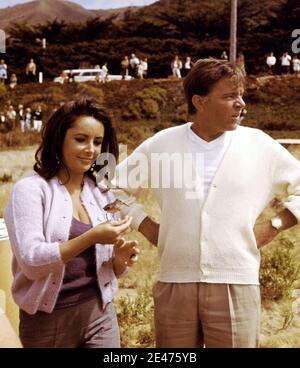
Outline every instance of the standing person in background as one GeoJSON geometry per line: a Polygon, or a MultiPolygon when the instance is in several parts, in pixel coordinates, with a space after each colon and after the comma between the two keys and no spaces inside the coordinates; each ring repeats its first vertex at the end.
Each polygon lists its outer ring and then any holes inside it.
{"type": "Polygon", "coordinates": [[[141,61],[138,67],[138,77],[139,79],[143,79],[147,76],[148,66],[147,58],[143,58],[145,59],[141,59],[141,61]]]}
{"type": "Polygon", "coordinates": [[[120,221],[116,215],[105,212],[104,207],[115,199],[111,193],[98,188],[94,172],[96,161],[100,153],[109,153],[118,159],[118,147],[115,133],[110,118],[102,108],[89,99],[66,103],[54,113],[44,127],[41,144],[36,153],[36,161],[34,168],[36,174],[22,179],[16,183],[4,213],[5,220],[13,252],[13,271],[14,279],[12,291],[15,302],[20,306],[20,338],[25,348],[53,347],[120,348],[120,339],[117,319],[112,300],[117,291],[117,277],[136,261],[138,252],[136,241],[126,241],[120,237],[130,229],[131,217],[120,221]]]}
{"type": "Polygon", "coordinates": [[[190,56],[186,57],[186,60],[184,64],[183,73],[183,77],[184,77],[188,74],[191,69],[193,65],[193,62],[192,62],[190,57],[188,57],[190,56]]]}
{"type": "Polygon", "coordinates": [[[181,78],[181,74],[182,64],[181,60],[180,60],[178,55],[177,54],[171,64],[172,75],[177,78],[181,78]]]}
{"type": "Polygon", "coordinates": [[[25,71],[27,78],[28,81],[31,82],[36,82],[36,74],[37,70],[36,65],[34,61],[35,60],[31,58],[29,63],[26,65],[26,69],[25,71]]]}
{"type": "Polygon", "coordinates": [[[6,120],[5,113],[2,111],[0,111],[0,131],[2,132],[6,131],[6,120]]]}
{"type": "Polygon", "coordinates": [[[148,60],[146,57],[142,59],[141,63],[143,71],[143,79],[147,78],[148,72],[148,60]]]}
{"type": "Polygon", "coordinates": [[[228,56],[226,52],[227,51],[223,51],[220,57],[221,60],[228,60],[228,56]]]}
{"type": "Polygon", "coordinates": [[[289,52],[285,52],[281,57],[280,59],[281,61],[281,73],[284,74],[288,74],[290,73],[291,57],[288,53],[289,52]]]}
{"type": "Polygon", "coordinates": [[[31,123],[32,119],[31,108],[27,107],[29,108],[26,108],[25,115],[25,129],[26,131],[30,131],[31,129],[31,123]]]}
{"type": "Polygon", "coordinates": [[[43,116],[42,109],[41,105],[38,105],[37,109],[34,111],[33,116],[33,130],[39,132],[40,132],[42,128],[42,124],[43,116]]]}
{"type": "Polygon", "coordinates": [[[237,67],[241,70],[244,76],[246,76],[245,61],[245,57],[243,53],[244,52],[240,52],[239,51],[238,56],[236,60],[236,63],[237,67]]]}
{"type": "Polygon", "coordinates": [[[269,52],[271,53],[267,56],[266,61],[266,63],[268,67],[268,71],[270,75],[274,74],[274,70],[276,62],[276,57],[275,57],[273,52],[269,52]]]}
{"type": "Polygon", "coordinates": [[[105,62],[102,67],[101,70],[101,77],[100,81],[103,83],[107,82],[108,75],[108,71],[107,62],[105,62]]]}
{"type": "Polygon", "coordinates": [[[9,85],[11,89],[14,89],[17,85],[17,79],[18,81],[16,74],[14,73],[12,73],[10,79],[10,85],[9,85]]]}
{"type": "Polygon", "coordinates": [[[125,56],[123,60],[121,62],[121,71],[122,79],[126,79],[125,78],[129,73],[129,63],[128,56],[125,56]]]}
{"type": "Polygon", "coordinates": [[[131,57],[129,61],[129,73],[133,78],[137,77],[138,73],[138,67],[140,63],[140,61],[138,57],[134,54],[131,54],[131,57]]]}
{"type": "Polygon", "coordinates": [[[14,129],[16,126],[16,111],[15,111],[13,106],[11,105],[10,105],[8,110],[6,114],[7,119],[7,123],[8,123],[10,129],[14,129]]]}
{"type": "Polygon", "coordinates": [[[298,77],[300,77],[300,60],[297,55],[294,55],[292,60],[293,70],[294,74],[298,77]]]}
{"type": "Polygon", "coordinates": [[[21,103],[18,107],[18,112],[17,114],[19,123],[19,127],[22,133],[26,132],[25,131],[25,113],[24,108],[22,104],[21,103]]]}
{"type": "Polygon", "coordinates": [[[5,84],[5,82],[7,78],[7,64],[6,64],[4,59],[3,58],[0,62],[0,83],[5,84]]]}

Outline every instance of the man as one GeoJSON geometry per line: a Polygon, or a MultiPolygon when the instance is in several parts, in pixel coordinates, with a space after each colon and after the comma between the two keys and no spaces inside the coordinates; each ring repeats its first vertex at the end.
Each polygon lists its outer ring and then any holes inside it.
{"type": "Polygon", "coordinates": [[[10,105],[8,110],[6,114],[8,126],[9,126],[9,129],[14,129],[16,124],[16,115],[17,115],[15,110],[14,109],[12,105],[10,105]]]}
{"type": "Polygon", "coordinates": [[[29,63],[26,65],[26,69],[25,71],[27,78],[29,82],[36,82],[36,73],[37,69],[36,64],[35,65],[34,59],[31,58],[29,63]]]}
{"type": "Polygon", "coordinates": [[[40,132],[42,128],[42,124],[43,116],[42,109],[41,105],[38,105],[36,110],[34,111],[33,116],[33,130],[39,132],[40,132]]]}
{"type": "Polygon", "coordinates": [[[290,72],[290,67],[292,58],[291,57],[288,53],[289,52],[285,52],[281,57],[281,66],[282,74],[289,74],[290,72]]]}
{"type": "Polygon", "coordinates": [[[5,82],[7,78],[7,63],[6,65],[5,60],[2,59],[0,62],[0,82],[1,84],[5,84],[5,82]]]}
{"type": "Polygon", "coordinates": [[[274,72],[274,70],[276,62],[276,57],[275,57],[273,52],[269,52],[271,53],[267,56],[266,61],[268,68],[269,74],[273,74],[274,72]]]}
{"type": "Polygon", "coordinates": [[[160,269],[159,280],[153,289],[155,310],[156,347],[165,348],[228,347],[258,347],[260,316],[259,267],[260,262],[259,247],[269,243],[279,232],[297,224],[300,217],[300,163],[275,141],[264,133],[256,129],[239,126],[241,114],[245,106],[243,99],[244,85],[243,73],[225,60],[204,59],[197,62],[184,81],[184,90],[192,122],[161,131],[141,144],[127,159],[121,162],[116,171],[117,189],[113,189],[117,198],[127,204],[121,207],[121,211],[133,217],[132,225],[147,237],[152,243],[157,244],[160,257],[160,269]],[[151,185],[154,195],[161,208],[160,226],[151,220],[129,194],[137,193],[139,189],[146,186],[148,181],[151,185]],[[284,210],[274,218],[254,226],[259,214],[276,195],[286,197],[284,210]],[[169,167],[173,175],[169,187],[154,177],[158,165],[166,163],[156,157],[172,158],[173,162],[169,167]],[[176,162],[190,154],[193,160],[180,161],[186,164],[181,174],[176,162]],[[181,178],[187,179],[184,185],[178,185],[181,178]],[[140,163],[137,174],[136,162],[140,163]],[[177,165],[177,173],[172,169],[177,165]]]}

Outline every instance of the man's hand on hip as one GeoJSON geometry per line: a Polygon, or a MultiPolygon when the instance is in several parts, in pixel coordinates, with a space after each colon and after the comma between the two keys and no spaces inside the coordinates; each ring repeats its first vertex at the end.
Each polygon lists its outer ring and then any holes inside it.
{"type": "Polygon", "coordinates": [[[277,231],[272,225],[270,220],[268,220],[261,223],[256,224],[254,228],[254,232],[258,248],[263,246],[269,243],[275,238],[278,233],[278,229],[277,231]]]}
{"type": "Polygon", "coordinates": [[[138,231],[142,233],[147,239],[150,242],[154,245],[156,246],[158,241],[159,225],[159,224],[155,222],[148,217],[146,217],[142,222],[139,227],[138,231]]]}

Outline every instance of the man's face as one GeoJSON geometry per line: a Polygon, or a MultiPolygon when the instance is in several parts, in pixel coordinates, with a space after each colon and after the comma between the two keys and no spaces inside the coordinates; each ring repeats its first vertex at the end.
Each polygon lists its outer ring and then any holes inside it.
{"type": "Polygon", "coordinates": [[[201,119],[204,123],[206,129],[217,134],[220,134],[226,131],[234,130],[238,126],[242,111],[245,106],[243,99],[244,88],[242,84],[238,84],[233,78],[224,78],[217,82],[209,94],[203,98],[203,102],[201,110],[201,119]]]}

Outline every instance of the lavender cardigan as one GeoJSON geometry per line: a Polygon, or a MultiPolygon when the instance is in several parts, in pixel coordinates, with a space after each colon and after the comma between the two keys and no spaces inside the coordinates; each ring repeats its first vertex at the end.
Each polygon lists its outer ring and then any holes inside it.
{"type": "MultiPolygon", "coordinates": [[[[15,184],[7,206],[4,212],[4,216],[13,252],[13,271],[14,279],[12,287],[12,293],[15,301],[21,309],[30,314],[35,314],[38,310],[50,313],[53,311],[63,280],[65,269],[60,253],[60,243],[68,240],[73,210],[71,198],[65,186],[60,184],[56,177],[48,181],[36,174],[22,179],[15,184]]],[[[96,244],[96,265],[98,282],[102,298],[103,308],[111,301],[117,290],[117,282],[112,265],[112,259],[113,245],[96,244]]],[[[114,200],[111,193],[102,193],[98,187],[89,178],[85,178],[81,198],[85,208],[91,220],[93,226],[106,221],[105,213],[103,207],[114,200]]]]}

